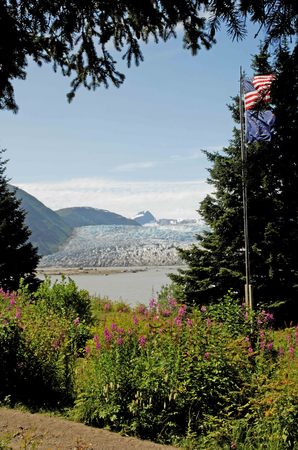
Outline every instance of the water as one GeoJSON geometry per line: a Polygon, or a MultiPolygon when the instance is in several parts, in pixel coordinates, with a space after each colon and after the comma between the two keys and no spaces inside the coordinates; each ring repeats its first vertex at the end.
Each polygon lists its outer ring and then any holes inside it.
{"type": "MultiPolygon", "coordinates": [[[[162,287],[170,283],[167,273],[177,273],[178,266],[159,266],[161,267],[139,268],[141,271],[135,271],[116,273],[112,273],[108,275],[96,274],[79,274],[69,275],[75,282],[79,288],[88,290],[91,295],[96,295],[102,297],[106,296],[113,300],[122,300],[133,306],[139,303],[148,304],[151,298],[156,296],[162,287]]],[[[49,275],[53,281],[61,279],[58,275],[49,275]]]]}

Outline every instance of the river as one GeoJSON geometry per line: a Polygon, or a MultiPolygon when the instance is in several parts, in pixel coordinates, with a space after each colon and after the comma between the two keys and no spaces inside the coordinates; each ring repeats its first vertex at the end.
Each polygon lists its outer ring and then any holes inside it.
{"type": "MultiPolygon", "coordinates": [[[[163,286],[169,284],[170,280],[166,274],[177,273],[178,266],[155,266],[153,267],[142,267],[125,269],[125,271],[121,271],[114,273],[105,274],[97,273],[76,273],[68,275],[71,279],[73,279],[79,288],[88,290],[91,295],[96,295],[102,297],[106,296],[113,300],[121,300],[133,306],[139,303],[143,303],[148,304],[151,298],[156,296],[163,286]]],[[[53,281],[61,279],[60,275],[52,274],[50,277],[53,281]]]]}

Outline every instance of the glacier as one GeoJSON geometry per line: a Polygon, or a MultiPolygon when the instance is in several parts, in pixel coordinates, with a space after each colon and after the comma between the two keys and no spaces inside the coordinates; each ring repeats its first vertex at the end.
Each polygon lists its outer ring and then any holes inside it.
{"type": "Polygon", "coordinates": [[[184,224],[178,225],[143,227],[127,225],[103,225],[79,227],[74,229],[73,233],[66,243],[56,253],[42,257],[39,267],[86,267],[116,267],[139,266],[155,266],[178,265],[182,263],[177,251],[177,247],[188,248],[196,241],[196,235],[202,231],[202,227],[198,224],[184,224]]]}

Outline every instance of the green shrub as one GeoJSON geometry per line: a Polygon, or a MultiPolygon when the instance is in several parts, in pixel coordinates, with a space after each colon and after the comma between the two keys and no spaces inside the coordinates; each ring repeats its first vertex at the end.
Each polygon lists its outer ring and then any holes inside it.
{"type": "Polygon", "coordinates": [[[48,277],[43,283],[42,282],[34,295],[35,301],[42,301],[45,303],[47,310],[52,310],[62,317],[65,317],[71,320],[75,320],[77,318],[83,323],[90,324],[92,319],[91,308],[91,300],[88,291],[79,289],[78,288],[73,280],[69,278],[67,279],[63,276],[61,282],[56,281],[52,286],[51,281],[48,277]]]}
{"type": "Polygon", "coordinates": [[[31,405],[50,406],[69,403],[73,396],[73,370],[77,356],[76,335],[79,326],[62,317],[53,311],[46,309],[38,303],[30,303],[14,293],[5,293],[1,291],[0,297],[0,401],[9,396],[12,402],[23,402],[31,405]]]}

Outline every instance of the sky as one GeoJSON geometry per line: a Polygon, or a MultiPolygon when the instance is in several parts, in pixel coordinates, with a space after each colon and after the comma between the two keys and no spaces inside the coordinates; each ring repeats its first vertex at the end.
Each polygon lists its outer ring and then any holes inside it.
{"type": "Polygon", "coordinates": [[[66,99],[70,81],[58,72],[54,73],[50,65],[40,67],[30,62],[26,81],[19,80],[14,83],[16,100],[20,108],[17,114],[7,111],[0,111],[0,148],[7,149],[5,156],[9,160],[6,173],[12,184],[23,189],[54,210],[72,206],[88,206],[109,210],[130,218],[143,210],[149,210],[157,218],[198,218],[199,203],[212,188],[207,181],[209,163],[201,149],[213,151],[219,150],[228,145],[232,135],[233,123],[226,105],[239,90],[239,72],[240,64],[249,75],[251,56],[258,52],[259,40],[253,38],[254,30],[250,27],[248,37],[240,43],[230,41],[223,30],[218,36],[218,43],[209,51],[202,49],[196,57],[183,48],[180,31],[177,39],[172,39],[165,43],[142,45],[144,60],[138,67],[119,66],[127,78],[120,88],[110,86],[107,90],[103,87],[94,92],[81,88],[70,105],[66,99]]]}

